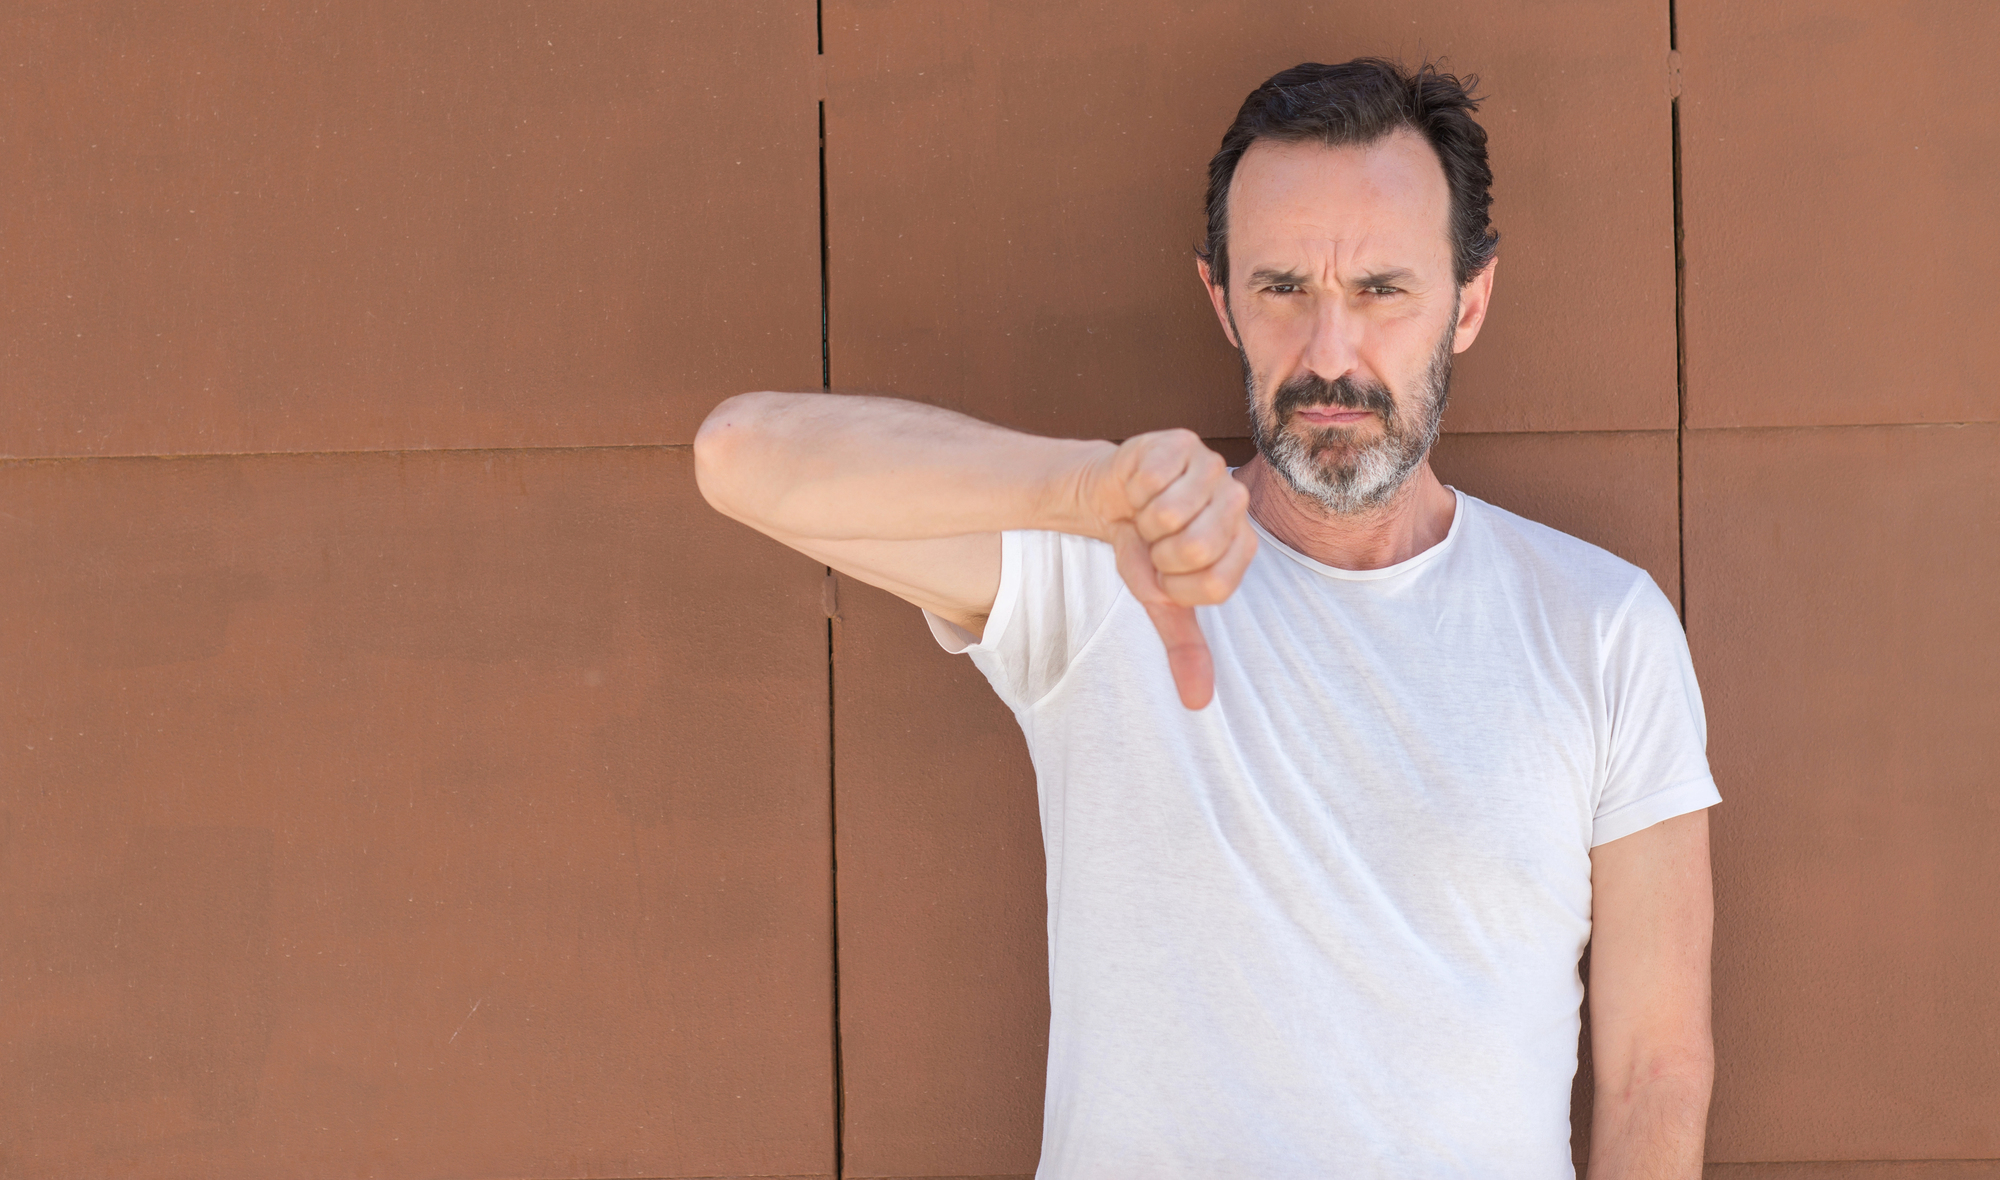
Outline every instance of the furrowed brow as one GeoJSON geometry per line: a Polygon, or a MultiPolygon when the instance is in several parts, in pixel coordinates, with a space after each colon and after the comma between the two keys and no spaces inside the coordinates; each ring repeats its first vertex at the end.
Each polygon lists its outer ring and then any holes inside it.
{"type": "Polygon", "coordinates": [[[1356,282],[1357,288],[1364,289],[1379,286],[1399,287],[1408,285],[1413,278],[1413,272],[1405,268],[1391,268],[1361,276],[1356,282]]]}
{"type": "Polygon", "coordinates": [[[1303,272],[1296,269],[1279,270],[1271,269],[1260,269],[1251,272],[1249,279],[1250,285],[1255,286],[1275,285],[1279,284],[1304,285],[1309,281],[1303,272]]]}

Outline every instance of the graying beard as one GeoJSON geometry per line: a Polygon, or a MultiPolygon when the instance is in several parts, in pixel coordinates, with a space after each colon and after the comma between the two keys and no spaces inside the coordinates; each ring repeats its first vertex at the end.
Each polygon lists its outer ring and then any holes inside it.
{"type": "MultiPolygon", "coordinates": [[[[1260,409],[1246,354],[1242,355],[1253,437],[1257,450],[1295,492],[1315,501],[1334,514],[1349,515],[1376,508],[1390,501],[1423,461],[1440,433],[1442,414],[1448,400],[1456,314],[1449,329],[1434,351],[1423,378],[1425,401],[1416,434],[1404,434],[1394,419],[1385,420],[1384,436],[1330,472],[1314,459],[1313,448],[1297,434],[1281,431],[1273,439],[1260,409]]],[[[1331,431],[1318,435],[1324,441],[1331,431]]]]}

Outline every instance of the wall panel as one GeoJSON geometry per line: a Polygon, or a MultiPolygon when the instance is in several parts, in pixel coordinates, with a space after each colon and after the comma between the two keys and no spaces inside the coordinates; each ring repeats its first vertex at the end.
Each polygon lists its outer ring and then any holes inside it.
{"type": "Polygon", "coordinates": [[[1244,95],[1273,72],[1303,60],[1338,61],[1367,53],[1440,58],[1483,77],[1496,179],[1495,221],[1504,233],[1494,313],[1477,347],[1463,358],[1453,421],[1457,430],[1662,429],[1676,422],[1670,110],[1665,6],[1558,3],[1500,7],[1443,0],[1401,5],[1298,3],[1181,6],[957,5],[830,0],[825,6],[832,367],[835,384],[911,396],[1040,433],[1115,437],[1174,425],[1221,437],[1243,433],[1239,374],[1193,271],[1206,164],[1244,95]]]}
{"type": "Polygon", "coordinates": [[[1681,0],[1677,9],[1686,76],[1681,118],[1687,270],[1688,419],[1695,426],[1756,426],[1999,420],[2000,294],[1991,277],[2000,267],[2000,233],[1991,214],[2000,179],[2000,94],[1971,78],[1989,76],[2000,47],[2000,6],[1942,0],[1889,4],[1852,0],[1780,5],[1681,0]]]}
{"type": "MultiPolygon", "coordinates": [[[[1553,434],[1446,445],[1439,462],[1472,491],[1573,528],[1645,564],[1672,594],[1679,590],[1672,435],[1675,413],[1670,132],[1664,12],[1563,4],[1525,13],[1443,3],[1412,11],[1293,4],[1130,13],[1102,8],[931,6],[894,2],[826,5],[829,330],[835,384],[914,397],[1036,432],[1111,437],[1177,424],[1222,437],[1243,433],[1240,376],[1192,272],[1205,162],[1244,93],[1272,72],[1303,59],[1438,55],[1485,78],[1503,244],[1495,311],[1477,347],[1460,359],[1450,425],[1455,431],[1639,431],[1571,442],[1553,434]],[[1611,482],[1612,491],[1560,466],[1568,461],[1611,482]]],[[[1014,726],[971,667],[923,672],[937,657],[914,612],[866,589],[844,594],[837,682],[846,1151],[852,1174],[912,1176],[1027,1172],[1035,1156],[1046,999],[1041,989],[1040,869],[1025,808],[1033,787],[1014,726]]]]}
{"type": "Polygon", "coordinates": [[[255,1177],[474,1175],[523,1177],[829,1175],[834,1167],[825,628],[819,567],[715,515],[698,502],[685,450],[47,461],[0,465],[0,734],[0,1174],[255,1177]]]}
{"type": "Polygon", "coordinates": [[[1034,777],[1018,726],[968,658],[947,655],[933,641],[918,609],[866,584],[840,579],[836,653],[836,760],[845,1174],[852,1177],[1032,1174],[1039,1152],[1048,1017],[1044,869],[1034,777]]]}
{"type": "Polygon", "coordinates": [[[729,392],[821,384],[814,4],[793,0],[713,4],[470,2],[174,5],[68,0],[11,5],[0,118],[0,353],[7,371],[0,455],[187,453],[687,442],[706,409],[729,392]]]}
{"type": "Polygon", "coordinates": [[[2000,511],[2000,425],[1692,432],[1687,441],[1687,625],[1710,716],[1711,758],[1725,799],[1713,827],[1717,906],[1715,1001],[1718,1073],[1710,1131],[1710,1156],[1724,1160],[2000,1159],[2000,929],[1993,900],[2000,895],[2000,806],[1992,789],[2000,759],[2000,668],[1991,657],[2000,638],[1992,610],[2000,556],[1992,542],[2000,511]]]}

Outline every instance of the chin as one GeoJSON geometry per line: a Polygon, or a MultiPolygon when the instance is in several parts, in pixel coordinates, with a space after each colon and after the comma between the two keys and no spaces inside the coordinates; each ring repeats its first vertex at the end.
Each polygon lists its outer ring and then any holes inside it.
{"type": "Polygon", "coordinates": [[[1299,449],[1311,458],[1315,466],[1327,471],[1351,468],[1382,441],[1380,429],[1342,427],[1323,427],[1288,431],[1296,439],[1299,449]]]}
{"type": "Polygon", "coordinates": [[[1285,430],[1275,454],[1265,453],[1265,461],[1298,493],[1318,502],[1322,508],[1341,516],[1373,511],[1389,500],[1406,484],[1415,467],[1392,440],[1379,436],[1371,439],[1356,438],[1351,428],[1322,428],[1309,431],[1285,430]]]}

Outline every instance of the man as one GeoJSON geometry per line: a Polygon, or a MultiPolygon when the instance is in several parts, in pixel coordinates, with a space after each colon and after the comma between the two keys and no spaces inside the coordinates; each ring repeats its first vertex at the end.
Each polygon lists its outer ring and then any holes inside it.
{"type": "Polygon", "coordinates": [[[1705,760],[1702,710],[1677,618],[1646,574],[1607,553],[1443,486],[1428,466],[1455,354],[1472,345],[1489,307],[1495,268],[1485,141],[1466,89],[1452,76],[1363,60],[1283,71],[1249,96],[1210,167],[1208,236],[1197,265],[1225,335],[1241,354],[1257,457],[1234,472],[1184,430],[1108,442],[1036,438],[907,401],[824,395],[745,394],[716,408],[695,442],[700,486],[715,507],[840,570],[922,606],[946,649],[969,652],[1020,721],[1038,773],[1048,869],[1051,1023],[1042,1178],[1556,1177],[1570,1174],[1568,1108],[1582,991],[1577,960],[1589,940],[1596,1089],[1590,1179],[1698,1176],[1713,1063],[1708,1024],[1709,889],[1705,808],[1719,800],[1705,760]]]}

